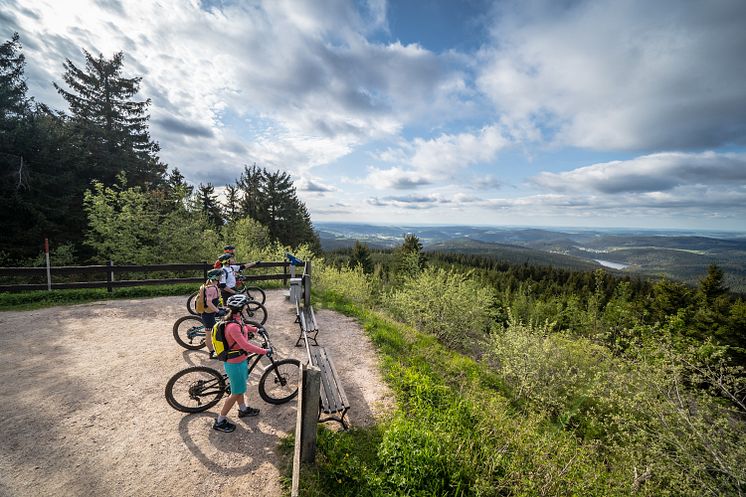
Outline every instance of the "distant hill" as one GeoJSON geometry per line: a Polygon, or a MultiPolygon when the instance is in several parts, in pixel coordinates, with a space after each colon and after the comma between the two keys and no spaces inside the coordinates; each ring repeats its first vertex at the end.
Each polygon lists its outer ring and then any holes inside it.
{"type": "Polygon", "coordinates": [[[664,276],[694,284],[705,275],[710,264],[717,264],[725,271],[727,283],[734,292],[746,293],[746,233],[741,233],[616,229],[598,229],[507,227],[441,226],[383,226],[349,223],[316,223],[323,250],[330,250],[349,247],[357,240],[374,249],[393,248],[401,244],[406,234],[413,233],[418,236],[425,250],[498,256],[508,261],[586,270],[603,266],[635,274],[664,276]]]}

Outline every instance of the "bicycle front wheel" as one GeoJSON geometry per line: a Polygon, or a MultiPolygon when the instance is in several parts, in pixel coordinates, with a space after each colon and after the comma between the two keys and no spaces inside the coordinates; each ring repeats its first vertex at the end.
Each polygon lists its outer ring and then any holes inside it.
{"type": "Polygon", "coordinates": [[[169,405],[178,411],[190,413],[202,412],[212,407],[218,403],[226,391],[226,381],[224,376],[216,370],[203,366],[195,366],[180,371],[173,376],[166,385],[165,396],[169,405]]]}
{"type": "Polygon", "coordinates": [[[274,361],[264,372],[260,379],[258,386],[258,390],[261,398],[266,402],[272,404],[280,404],[288,402],[298,394],[298,387],[300,372],[300,361],[293,359],[285,359],[278,361],[274,361]]]}
{"type": "Polygon", "coordinates": [[[176,341],[183,347],[190,350],[197,350],[205,347],[205,336],[206,338],[205,328],[200,318],[196,316],[185,316],[175,321],[173,328],[173,334],[176,341]]]}
{"type": "Polygon", "coordinates": [[[247,319],[256,322],[263,326],[267,321],[268,315],[267,311],[264,305],[258,302],[254,301],[249,301],[244,312],[247,319]]]}
{"type": "Polygon", "coordinates": [[[266,301],[266,295],[264,291],[259,287],[254,286],[250,286],[245,288],[245,292],[249,299],[257,302],[263,305],[266,301]]]}
{"type": "Polygon", "coordinates": [[[196,310],[196,300],[198,293],[199,292],[196,292],[189,296],[187,300],[186,307],[188,311],[191,315],[197,315],[198,317],[199,313],[196,310]]]}

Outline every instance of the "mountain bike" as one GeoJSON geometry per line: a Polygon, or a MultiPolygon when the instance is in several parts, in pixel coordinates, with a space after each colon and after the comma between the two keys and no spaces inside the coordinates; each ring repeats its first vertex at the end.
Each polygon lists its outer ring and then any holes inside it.
{"type": "MultiPolygon", "coordinates": [[[[173,335],[177,343],[186,349],[197,350],[204,347],[207,334],[201,319],[197,316],[188,315],[180,318],[173,324],[173,335]]],[[[260,326],[266,323],[268,316],[267,310],[263,305],[256,302],[250,302],[246,307],[244,314],[244,318],[250,322],[249,324],[260,326]]]]}
{"type": "MultiPolygon", "coordinates": [[[[202,412],[216,405],[224,395],[230,395],[231,392],[227,374],[206,366],[195,366],[181,370],[169,379],[165,389],[165,396],[169,405],[179,411],[189,413],[202,412]]],[[[259,396],[266,402],[272,404],[283,404],[295,398],[298,392],[298,381],[300,373],[300,360],[287,358],[276,361],[272,355],[266,356],[270,363],[264,371],[258,383],[259,396]]],[[[259,354],[250,354],[247,361],[249,376],[263,356],[259,354]]],[[[263,341],[262,348],[268,348],[272,346],[265,328],[259,328],[258,332],[263,341]]]]}
{"type": "MultiPolygon", "coordinates": [[[[243,293],[247,295],[249,299],[263,305],[266,301],[266,295],[263,289],[257,286],[238,286],[236,289],[238,293],[243,293]]],[[[190,295],[187,300],[186,306],[189,313],[193,315],[199,315],[196,310],[196,301],[199,291],[197,291],[190,295]]],[[[237,277],[237,282],[241,282],[245,281],[245,277],[241,275],[237,277]]]]}

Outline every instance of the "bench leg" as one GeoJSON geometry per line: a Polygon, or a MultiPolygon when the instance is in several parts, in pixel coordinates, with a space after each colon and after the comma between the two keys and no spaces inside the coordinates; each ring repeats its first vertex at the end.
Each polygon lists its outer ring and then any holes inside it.
{"type": "Polygon", "coordinates": [[[328,416],[322,419],[321,416],[321,411],[319,414],[319,422],[322,423],[333,421],[337,422],[341,424],[344,430],[348,430],[349,426],[344,419],[347,412],[349,408],[345,408],[339,417],[333,416],[328,416]]]}

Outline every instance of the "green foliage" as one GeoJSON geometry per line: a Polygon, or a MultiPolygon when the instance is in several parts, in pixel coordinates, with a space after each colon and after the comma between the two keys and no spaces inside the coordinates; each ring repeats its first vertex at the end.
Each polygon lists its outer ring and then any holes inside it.
{"type": "Polygon", "coordinates": [[[178,295],[184,295],[185,297],[194,291],[195,284],[179,284],[177,285],[160,285],[120,288],[110,293],[105,289],[81,289],[0,293],[0,311],[15,311],[28,310],[53,306],[75,304],[101,300],[122,299],[178,295]]]}
{"type": "Polygon", "coordinates": [[[284,253],[277,258],[268,256],[265,249],[271,245],[269,231],[266,226],[247,216],[240,218],[233,222],[227,224],[221,231],[224,245],[230,244],[236,246],[236,253],[239,261],[248,262],[261,259],[278,261],[284,259],[284,253]]]}
{"type": "Polygon", "coordinates": [[[357,239],[353,247],[349,262],[349,266],[353,268],[359,265],[365,274],[372,274],[374,267],[367,244],[361,244],[357,239]]]}
{"type": "Polygon", "coordinates": [[[139,187],[127,187],[124,177],[120,176],[118,184],[108,188],[99,182],[94,182],[92,190],[86,191],[84,201],[89,227],[86,242],[94,251],[99,262],[111,260],[117,264],[147,264],[181,262],[212,261],[222,250],[221,241],[217,232],[211,228],[207,217],[201,212],[191,213],[182,205],[177,205],[164,213],[157,210],[157,200],[151,192],[145,192],[139,187]]]}
{"type": "Polygon", "coordinates": [[[437,337],[449,346],[465,347],[476,337],[482,336],[490,327],[493,317],[493,305],[494,295],[492,291],[476,282],[467,274],[441,269],[427,269],[417,276],[407,279],[401,288],[393,292],[388,298],[386,304],[391,311],[404,322],[437,337]]]}
{"type": "Polygon", "coordinates": [[[327,292],[338,296],[361,305],[370,305],[373,301],[375,293],[375,286],[370,276],[365,274],[361,266],[337,268],[323,264],[313,265],[313,288],[317,289],[321,292],[327,292]]]}
{"type": "Polygon", "coordinates": [[[314,252],[320,252],[320,243],[317,235],[311,223],[310,216],[304,204],[299,200],[291,178],[287,173],[280,171],[271,172],[254,164],[250,167],[245,166],[244,170],[236,184],[242,195],[240,205],[242,215],[251,217],[267,227],[272,239],[286,246],[295,247],[305,244],[311,247],[314,252]]]}
{"type": "Polygon", "coordinates": [[[120,52],[107,59],[101,53],[96,57],[83,49],[86,63],[83,70],[66,58],[63,78],[69,89],[65,89],[55,83],[55,87],[68,104],[72,115],[69,119],[71,126],[84,148],[85,166],[92,171],[91,178],[108,185],[113,183],[120,172],[125,172],[134,184],[143,186],[161,183],[167,167],[156,157],[160,147],[150,139],[148,127],[149,116],[146,112],[151,100],[139,101],[132,99],[139,91],[141,77],[127,78],[122,76],[124,54],[120,52]]]}

